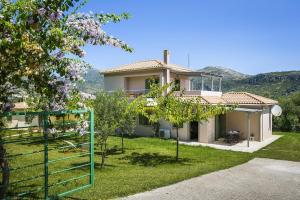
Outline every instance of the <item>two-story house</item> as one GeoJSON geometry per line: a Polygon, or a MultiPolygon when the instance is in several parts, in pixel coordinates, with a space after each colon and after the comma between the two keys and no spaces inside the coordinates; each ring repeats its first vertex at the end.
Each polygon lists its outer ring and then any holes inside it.
{"type": "MultiPolygon", "coordinates": [[[[272,106],[278,103],[277,101],[245,92],[236,92],[222,93],[222,76],[200,72],[176,65],[170,63],[170,53],[165,49],[163,57],[163,61],[155,60],[150,60],[137,62],[121,66],[103,71],[105,88],[108,91],[113,91],[119,89],[126,91],[132,97],[145,93],[149,88],[149,80],[155,78],[159,84],[163,85],[167,83],[173,82],[175,87],[179,90],[185,90],[184,95],[180,98],[189,98],[197,96],[201,97],[204,103],[208,103],[214,105],[218,104],[229,105],[239,105],[235,110],[224,115],[216,116],[206,121],[185,123],[179,130],[179,138],[184,141],[195,140],[204,143],[210,143],[222,137],[229,132],[238,132],[242,139],[249,139],[257,141],[262,141],[272,135],[272,117],[271,110],[272,106]]],[[[146,118],[139,115],[136,130],[136,134],[146,136],[153,135],[153,129],[146,118]]],[[[175,130],[172,125],[164,120],[160,121],[160,128],[167,129],[171,131],[171,137],[175,137],[175,130]]]]}

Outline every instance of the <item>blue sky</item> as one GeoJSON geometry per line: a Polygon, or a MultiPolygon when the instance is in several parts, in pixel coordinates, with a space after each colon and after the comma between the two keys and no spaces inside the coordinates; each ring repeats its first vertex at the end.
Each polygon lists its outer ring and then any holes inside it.
{"type": "Polygon", "coordinates": [[[104,26],[104,30],[110,34],[123,40],[135,49],[133,53],[128,53],[114,47],[99,47],[91,46],[84,48],[87,52],[86,60],[98,69],[104,69],[141,60],[154,59],[162,59],[162,52],[165,48],[171,51],[171,63],[183,65],[187,65],[187,55],[190,54],[190,65],[192,69],[199,69],[206,66],[222,66],[231,68],[247,74],[255,74],[273,71],[300,70],[300,1],[282,0],[159,0],[91,0],[81,11],[86,11],[114,13],[128,12],[133,16],[130,20],[104,26]]]}

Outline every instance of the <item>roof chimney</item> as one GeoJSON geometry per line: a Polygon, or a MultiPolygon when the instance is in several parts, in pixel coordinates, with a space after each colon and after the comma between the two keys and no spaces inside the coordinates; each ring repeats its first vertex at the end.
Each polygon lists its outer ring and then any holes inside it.
{"type": "Polygon", "coordinates": [[[170,58],[170,54],[168,50],[164,50],[164,62],[167,66],[169,64],[170,58]]]}

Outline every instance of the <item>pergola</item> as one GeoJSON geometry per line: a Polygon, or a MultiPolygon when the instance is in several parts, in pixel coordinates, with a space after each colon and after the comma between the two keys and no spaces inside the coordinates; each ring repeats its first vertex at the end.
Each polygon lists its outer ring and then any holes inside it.
{"type": "Polygon", "coordinates": [[[240,112],[246,112],[247,114],[247,122],[246,120],[247,126],[247,145],[249,148],[250,144],[250,128],[251,124],[250,115],[253,113],[262,112],[262,110],[261,109],[257,109],[243,108],[236,108],[235,111],[240,112]]]}

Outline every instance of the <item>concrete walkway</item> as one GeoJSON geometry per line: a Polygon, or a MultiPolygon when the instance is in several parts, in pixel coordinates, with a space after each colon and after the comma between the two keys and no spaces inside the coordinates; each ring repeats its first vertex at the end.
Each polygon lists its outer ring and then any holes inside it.
{"type": "Polygon", "coordinates": [[[221,142],[217,141],[213,143],[202,143],[191,141],[186,141],[188,142],[182,141],[180,141],[180,145],[181,144],[192,146],[206,146],[218,149],[235,151],[252,153],[270,144],[275,141],[281,137],[281,135],[273,135],[269,138],[268,138],[261,142],[255,141],[250,141],[249,148],[247,145],[247,140],[244,140],[238,143],[234,144],[231,145],[224,142],[221,142]]]}
{"type": "Polygon", "coordinates": [[[124,198],[126,200],[155,200],[159,199],[168,200],[192,200],[245,200],[293,200],[300,199],[300,162],[295,162],[278,160],[255,158],[247,163],[228,169],[212,173],[191,179],[168,186],[160,188],[147,192],[138,194],[124,198]]]}

